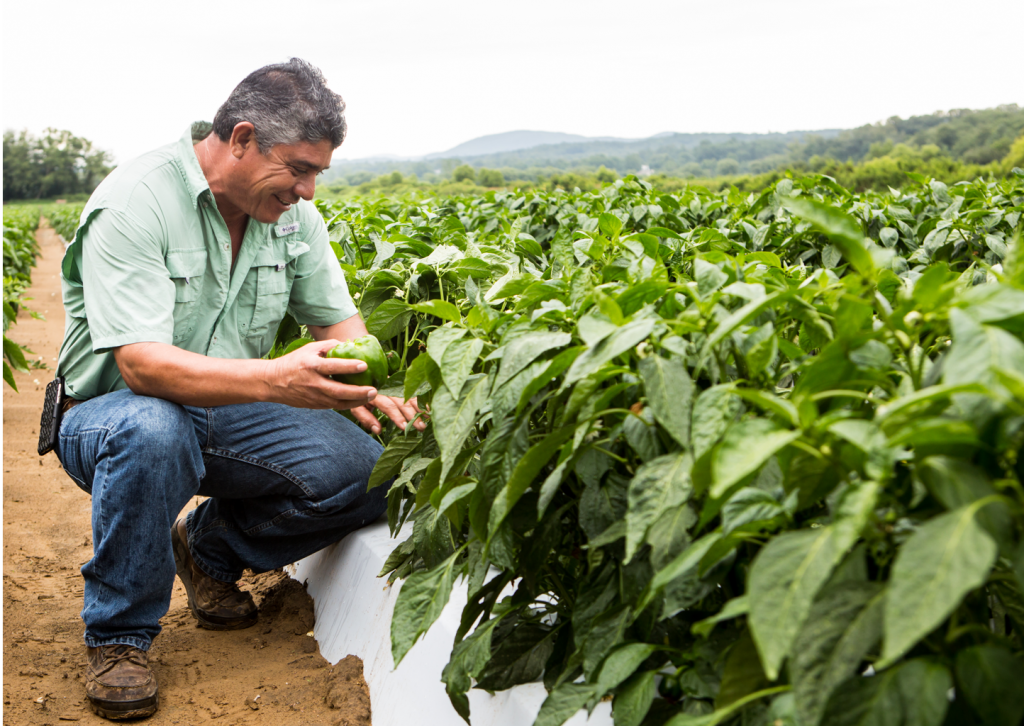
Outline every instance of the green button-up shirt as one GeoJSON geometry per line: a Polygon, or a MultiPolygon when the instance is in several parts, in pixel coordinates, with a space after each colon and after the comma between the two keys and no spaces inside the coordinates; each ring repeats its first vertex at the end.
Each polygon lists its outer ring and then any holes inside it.
{"type": "Polygon", "coordinates": [[[267,355],[286,310],[302,324],[326,327],[357,314],[329,240],[324,221],[312,203],[301,200],[272,225],[250,220],[233,268],[230,236],[192,147],[210,132],[210,123],[194,123],[180,140],[118,167],[101,183],[85,207],[73,242],[66,251],[62,266],[62,289],[67,322],[57,372],[65,377],[68,394],[82,400],[126,387],[110,349],[132,343],[158,342],[217,358],[258,358],[267,355]]]}

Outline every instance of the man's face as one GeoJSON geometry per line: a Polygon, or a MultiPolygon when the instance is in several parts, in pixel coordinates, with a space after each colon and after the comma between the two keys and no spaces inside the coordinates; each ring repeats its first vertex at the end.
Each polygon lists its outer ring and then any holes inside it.
{"type": "Polygon", "coordinates": [[[263,223],[273,223],[301,198],[311,200],[314,194],[316,175],[329,166],[333,150],[330,140],[325,139],[316,143],[302,142],[294,144],[279,144],[272,147],[266,155],[262,154],[254,142],[247,147],[235,166],[235,204],[249,216],[263,223]]]}

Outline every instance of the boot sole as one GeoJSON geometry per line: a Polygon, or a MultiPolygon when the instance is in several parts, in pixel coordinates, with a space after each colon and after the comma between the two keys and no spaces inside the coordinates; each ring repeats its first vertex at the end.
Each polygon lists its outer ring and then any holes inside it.
{"type": "Polygon", "coordinates": [[[152,697],[130,702],[122,702],[88,699],[91,710],[99,716],[109,720],[122,720],[146,718],[153,715],[158,709],[158,695],[154,694],[152,697]]]}
{"type": "MultiPolygon", "coordinates": [[[[187,563],[190,556],[188,552],[187,545],[178,534],[177,522],[171,529],[173,551],[177,576],[181,581],[186,591],[188,605],[191,613],[196,618],[198,626],[205,629],[222,631],[243,629],[251,627],[258,622],[258,611],[254,612],[252,616],[222,620],[205,614],[195,605],[195,595],[191,575],[187,563]]],[[[123,716],[119,718],[129,718],[123,716]]]]}

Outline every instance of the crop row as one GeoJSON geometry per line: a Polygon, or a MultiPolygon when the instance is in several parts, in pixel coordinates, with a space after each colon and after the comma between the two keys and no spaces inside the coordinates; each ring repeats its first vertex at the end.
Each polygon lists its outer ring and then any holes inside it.
{"type": "MultiPolygon", "coordinates": [[[[1024,465],[1018,455],[1024,436],[1024,271],[1020,243],[1024,182],[1019,175],[1000,182],[916,183],[898,193],[853,195],[825,176],[782,181],[760,194],[662,193],[631,177],[594,193],[497,193],[453,199],[415,198],[321,204],[335,250],[371,332],[391,351],[392,376],[384,393],[418,397],[431,411],[428,429],[392,435],[370,486],[389,484],[388,515],[393,532],[411,522],[412,535],[397,545],[383,573],[404,581],[391,626],[396,664],[437,618],[457,577],[467,577],[470,596],[443,680],[454,706],[468,721],[470,686],[494,691],[541,679],[550,693],[535,723],[553,726],[611,696],[616,726],[738,723],[875,724],[900,709],[902,722],[1016,724],[1024,713],[1024,642],[1024,465]]],[[[299,334],[297,325],[283,325],[280,345],[299,334]]]]}
{"type": "Polygon", "coordinates": [[[4,207],[3,216],[3,263],[4,267],[3,296],[4,319],[3,326],[3,339],[4,355],[3,376],[6,383],[17,390],[12,370],[28,371],[30,365],[24,354],[31,351],[7,338],[6,333],[10,325],[15,324],[19,309],[25,308],[25,292],[31,283],[31,271],[40,252],[35,233],[43,217],[66,241],[73,238],[82,209],[81,205],[54,205],[43,207],[32,205],[4,207]]]}
{"type": "Polygon", "coordinates": [[[12,370],[28,371],[28,364],[23,353],[28,350],[7,338],[6,333],[10,325],[16,322],[17,313],[24,300],[24,292],[30,284],[31,270],[39,253],[39,247],[34,235],[39,223],[38,209],[29,207],[5,208],[3,214],[3,261],[4,269],[3,292],[3,347],[4,351],[3,380],[17,392],[12,370]]]}

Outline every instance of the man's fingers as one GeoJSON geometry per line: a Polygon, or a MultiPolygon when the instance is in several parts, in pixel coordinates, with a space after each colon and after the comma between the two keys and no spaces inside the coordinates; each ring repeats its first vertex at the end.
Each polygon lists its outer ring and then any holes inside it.
{"type": "Polygon", "coordinates": [[[377,396],[377,389],[367,386],[356,386],[340,383],[328,378],[323,384],[325,392],[330,396],[340,402],[348,402],[356,405],[360,405],[374,401],[377,396]]]}
{"type": "Polygon", "coordinates": [[[406,424],[408,420],[404,415],[396,399],[386,396],[381,396],[373,400],[374,406],[385,413],[392,422],[399,428],[404,430],[406,424]]]}
{"type": "Polygon", "coordinates": [[[367,364],[363,361],[355,359],[331,358],[319,358],[316,364],[316,368],[321,374],[326,375],[352,374],[364,372],[367,368],[367,364]]]}
{"type": "Polygon", "coordinates": [[[350,409],[351,413],[363,427],[375,434],[380,433],[380,424],[376,417],[366,406],[361,406],[350,409]]]}
{"type": "Polygon", "coordinates": [[[399,407],[403,414],[406,422],[415,420],[413,425],[416,429],[421,431],[425,429],[426,425],[422,418],[423,417],[417,418],[419,410],[414,403],[410,402],[399,403],[399,407]]]}

